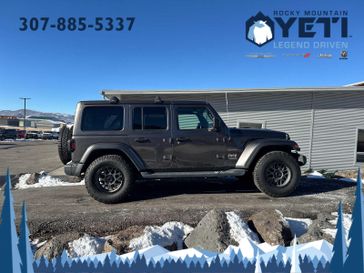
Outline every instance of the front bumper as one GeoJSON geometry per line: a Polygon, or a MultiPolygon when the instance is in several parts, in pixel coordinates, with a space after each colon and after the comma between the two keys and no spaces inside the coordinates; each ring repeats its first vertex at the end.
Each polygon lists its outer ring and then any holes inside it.
{"type": "Polygon", "coordinates": [[[299,154],[297,160],[300,166],[304,166],[307,162],[307,160],[306,156],[299,154]]]}
{"type": "Polygon", "coordinates": [[[73,176],[81,176],[81,172],[83,168],[83,164],[79,163],[75,163],[71,161],[64,166],[64,171],[66,175],[73,176]]]}

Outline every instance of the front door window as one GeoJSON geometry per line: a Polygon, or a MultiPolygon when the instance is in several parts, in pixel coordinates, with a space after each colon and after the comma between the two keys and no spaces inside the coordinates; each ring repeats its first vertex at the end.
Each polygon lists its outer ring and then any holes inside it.
{"type": "Polygon", "coordinates": [[[180,107],[178,108],[177,109],[177,126],[178,130],[200,130],[198,129],[206,130],[213,127],[213,117],[210,111],[205,107],[180,107]]]}

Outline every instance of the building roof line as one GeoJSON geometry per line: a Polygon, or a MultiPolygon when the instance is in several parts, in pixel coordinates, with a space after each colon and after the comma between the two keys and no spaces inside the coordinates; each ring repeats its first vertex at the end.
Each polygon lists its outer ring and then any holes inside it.
{"type": "Polygon", "coordinates": [[[351,87],[358,86],[356,87],[360,86],[364,86],[364,81],[358,81],[360,82],[356,82],[349,84],[345,85],[345,87],[351,87]]]}
{"type": "Polygon", "coordinates": [[[122,95],[135,95],[172,94],[192,94],[223,93],[242,93],[265,92],[317,92],[350,91],[364,91],[364,86],[341,86],[339,87],[315,87],[293,88],[251,88],[233,89],[235,88],[227,89],[174,89],[152,90],[102,90],[101,94],[105,96],[122,95]]]}

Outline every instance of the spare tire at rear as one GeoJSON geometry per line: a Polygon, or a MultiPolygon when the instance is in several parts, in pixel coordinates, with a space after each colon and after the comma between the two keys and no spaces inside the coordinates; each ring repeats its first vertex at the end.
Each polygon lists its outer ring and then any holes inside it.
{"type": "Polygon", "coordinates": [[[71,162],[71,152],[69,148],[68,141],[71,140],[72,136],[73,126],[70,127],[66,126],[62,126],[60,129],[58,141],[58,151],[59,157],[63,164],[67,164],[70,160],[71,162]]]}

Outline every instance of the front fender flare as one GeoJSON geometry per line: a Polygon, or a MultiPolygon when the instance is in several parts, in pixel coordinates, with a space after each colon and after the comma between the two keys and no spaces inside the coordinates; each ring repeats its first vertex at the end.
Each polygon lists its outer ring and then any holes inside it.
{"type": "Polygon", "coordinates": [[[250,168],[256,157],[262,149],[269,147],[272,147],[272,150],[284,150],[289,151],[289,152],[295,148],[293,148],[296,143],[293,141],[281,139],[255,139],[257,140],[250,141],[246,146],[239,158],[236,164],[236,168],[242,168],[246,169],[250,168]]]}

